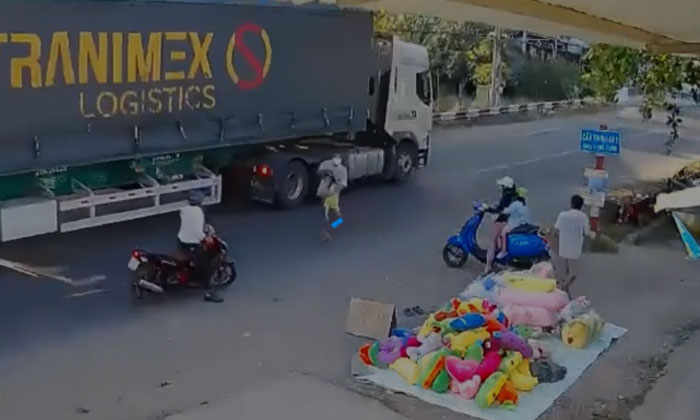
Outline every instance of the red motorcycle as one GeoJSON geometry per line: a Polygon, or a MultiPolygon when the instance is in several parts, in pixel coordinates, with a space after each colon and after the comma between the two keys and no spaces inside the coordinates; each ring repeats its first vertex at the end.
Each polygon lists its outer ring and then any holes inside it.
{"type": "MultiPolygon", "coordinates": [[[[142,298],[144,291],[160,294],[171,290],[187,288],[202,288],[200,282],[193,278],[194,264],[187,256],[173,257],[166,255],[152,253],[140,249],[132,250],[131,257],[128,264],[128,268],[137,275],[132,282],[132,290],[137,298],[142,298]]],[[[234,282],[237,276],[236,262],[228,256],[229,249],[227,243],[219,237],[211,226],[207,225],[206,231],[207,235],[202,244],[207,260],[210,264],[212,274],[211,281],[211,287],[223,287],[228,286],[234,282]]]]}

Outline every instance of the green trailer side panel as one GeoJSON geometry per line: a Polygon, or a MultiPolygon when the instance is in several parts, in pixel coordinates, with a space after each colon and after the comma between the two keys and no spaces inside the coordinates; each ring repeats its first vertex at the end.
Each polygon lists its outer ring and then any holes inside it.
{"type": "Polygon", "coordinates": [[[0,177],[0,201],[29,196],[33,196],[51,193],[57,196],[69,195],[79,191],[81,184],[94,191],[113,188],[123,188],[138,184],[145,174],[162,184],[166,184],[184,179],[194,174],[197,166],[203,164],[206,157],[208,166],[216,170],[230,162],[232,154],[232,150],[220,150],[215,153],[196,152],[168,154],[140,159],[118,161],[71,167],[60,167],[28,173],[19,174],[0,177]]]}

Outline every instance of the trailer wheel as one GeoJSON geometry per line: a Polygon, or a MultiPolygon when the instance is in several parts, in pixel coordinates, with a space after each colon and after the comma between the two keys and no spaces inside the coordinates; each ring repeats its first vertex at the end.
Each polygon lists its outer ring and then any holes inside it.
{"type": "Polygon", "coordinates": [[[413,143],[406,141],[399,145],[396,152],[394,173],[393,176],[393,180],[400,182],[407,180],[415,170],[417,165],[417,149],[413,143]]]}
{"type": "Polygon", "coordinates": [[[282,208],[288,209],[300,205],[306,197],[309,187],[309,177],[307,168],[301,161],[294,160],[287,163],[279,174],[279,183],[276,194],[276,204],[282,208]]]}

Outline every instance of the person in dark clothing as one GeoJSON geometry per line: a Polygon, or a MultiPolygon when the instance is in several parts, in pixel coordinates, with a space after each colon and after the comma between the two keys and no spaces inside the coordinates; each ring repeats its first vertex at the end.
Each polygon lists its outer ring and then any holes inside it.
{"type": "Polygon", "coordinates": [[[501,232],[505,226],[509,216],[503,212],[514,200],[517,196],[517,190],[514,181],[511,177],[506,176],[497,180],[497,185],[501,190],[501,197],[497,205],[490,208],[486,211],[493,214],[497,214],[494,224],[492,236],[489,245],[487,253],[487,259],[484,271],[484,275],[488,273],[493,269],[493,263],[498,245],[498,241],[501,236],[501,232]]]}

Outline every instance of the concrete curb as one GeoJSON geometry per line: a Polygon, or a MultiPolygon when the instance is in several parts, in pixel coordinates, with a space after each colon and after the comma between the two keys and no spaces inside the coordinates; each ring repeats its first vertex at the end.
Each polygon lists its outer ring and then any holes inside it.
{"type": "Polygon", "coordinates": [[[470,109],[463,111],[439,113],[433,114],[433,121],[437,123],[461,120],[472,120],[487,116],[528,113],[534,111],[542,113],[566,109],[580,108],[590,104],[594,104],[594,102],[589,100],[576,99],[572,100],[545,102],[541,102],[507,106],[492,108],[474,109],[470,109]]]}

